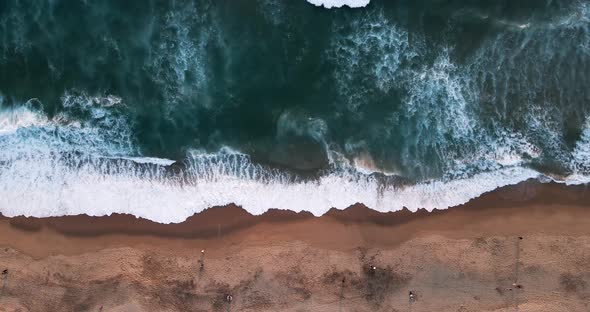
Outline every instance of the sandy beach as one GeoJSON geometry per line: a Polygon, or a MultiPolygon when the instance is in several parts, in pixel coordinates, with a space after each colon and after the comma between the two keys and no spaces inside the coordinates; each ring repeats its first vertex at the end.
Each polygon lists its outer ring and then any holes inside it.
{"type": "Polygon", "coordinates": [[[0,223],[0,269],[4,270],[0,298],[0,311],[497,311],[590,311],[590,193],[587,186],[570,186],[526,182],[489,193],[462,206],[438,211],[378,213],[359,204],[342,211],[333,210],[321,217],[273,209],[260,216],[253,216],[235,205],[212,208],[179,224],[159,224],[126,215],[115,215],[102,217],[72,216],[49,218],[1,218],[0,223]]]}
{"type": "Polygon", "coordinates": [[[590,0],[445,0],[105,0],[0,0],[0,312],[549,312],[590,312],[590,0]]]}

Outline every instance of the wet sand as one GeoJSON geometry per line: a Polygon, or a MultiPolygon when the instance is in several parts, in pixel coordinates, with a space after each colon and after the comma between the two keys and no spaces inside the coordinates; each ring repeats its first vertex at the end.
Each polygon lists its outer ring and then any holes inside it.
{"type": "Polygon", "coordinates": [[[0,311],[102,311],[141,311],[590,311],[590,187],[526,182],[486,194],[462,206],[436,211],[378,213],[359,204],[342,211],[332,210],[322,217],[274,209],[260,216],[253,216],[235,205],[211,208],[179,224],[160,224],[126,215],[115,215],[103,217],[73,216],[50,218],[0,217],[0,271],[4,270],[0,292],[0,311]],[[232,297],[231,303],[225,299],[229,293],[232,297]]]}

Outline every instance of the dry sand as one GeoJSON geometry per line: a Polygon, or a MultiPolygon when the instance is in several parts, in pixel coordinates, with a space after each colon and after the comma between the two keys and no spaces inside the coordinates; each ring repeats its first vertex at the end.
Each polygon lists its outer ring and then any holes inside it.
{"type": "Polygon", "coordinates": [[[75,216],[54,218],[0,218],[0,270],[8,270],[2,276],[0,294],[0,311],[102,311],[152,311],[524,311],[590,311],[590,188],[583,186],[574,187],[528,182],[487,194],[463,206],[441,211],[412,213],[408,211],[382,214],[357,205],[343,211],[333,210],[319,218],[303,213],[298,214],[277,210],[256,217],[233,205],[210,209],[180,224],[163,225],[125,215],[102,217],[75,216]],[[205,249],[203,268],[200,268],[201,249],[205,249]],[[233,295],[231,303],[224,300],[227,294],[233,295]],[[408,297],[411,290],[415,295],[413,301],[408,297]]]}

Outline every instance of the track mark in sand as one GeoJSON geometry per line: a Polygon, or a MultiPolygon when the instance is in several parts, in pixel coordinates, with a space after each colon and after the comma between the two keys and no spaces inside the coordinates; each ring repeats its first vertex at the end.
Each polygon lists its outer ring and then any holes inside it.
{"type": "Polygon", "coordinates": [[[521,241],[523,240],[523,236],[519,236],[516,240],[516,245],[514,275],[514,281],[512,285],[512,293],[515,310],[517,312],[519,311],[519,307],[518,296],[519,292],[522,288],[522,286],[518,283],[520,266],[521,241]]]}
{"type": "Polygon", "coordinates": [[[342,312],[343,306],[344,292],[345,284],[346,280],[345,277],[343,277],[341,283],[339,298],[339,312],[342,312]]]}
{"type": "Polygon", "coordinates": [[[4,292],[8,281],[8,276],[9,272],[8,269],[4,269],[1,274],[2,274],[2,288],[0,290],[0,294],[1,296],[4,292]]]}
{"type": "MultiPolygon", "coordinates": [[[[346,296],[347,285],[352,286],[358,278],[358,275],[350,270],[338,271],[333,267],[332,270],[324,274],[322,279],[324,286],[328,287],[331,285],[338,285],[338,300],[337,298],[338,306],[338,311],[340,312],[344,311],[344,303],[345,299],[353,299],[354,296],[346,296]]],[[[356,296],[357,300],[361,296],[356,296]]],[[[352,289],[348,288],[349,292],[352,289]]]]}

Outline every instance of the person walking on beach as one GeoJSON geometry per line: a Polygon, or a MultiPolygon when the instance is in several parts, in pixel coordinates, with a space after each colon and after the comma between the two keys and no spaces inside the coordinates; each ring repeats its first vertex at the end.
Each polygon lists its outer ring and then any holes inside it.
{"type": "Polygon", "coordinates": [[[410,303],[413,303],[415,300],[415,295],[413,291],[409,291],[409,299],[410,303]]]}
{"type": "Polygon", "coordinates": [[[416,295],[413,291],[409,291],[409,300],[408,311],[412,312],[412,307],[413,303],[416,301],[416,295]]]}
{"type": "Polygon", "coordinates": [[[201,256],[199,262],[200,270],[204,270],[204,258],[205,250],[203,250],[205,249],[201,250],[201,256]]]}
{"type": "Polygon", "coordinates": [[[375,275],[377,268],[376,266],[372,265],[370,265],[369,268],[369,272],[371,275],[375,275]]]}
{"type": "Polygon", "coordinates": [[[226,294],[224,300],[225,298],[225,300],[227,304],[227,310],[228,312],[231,311],[231,307],[233,299],[233,296],[230,294],[226,294]]]}

